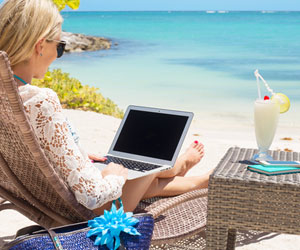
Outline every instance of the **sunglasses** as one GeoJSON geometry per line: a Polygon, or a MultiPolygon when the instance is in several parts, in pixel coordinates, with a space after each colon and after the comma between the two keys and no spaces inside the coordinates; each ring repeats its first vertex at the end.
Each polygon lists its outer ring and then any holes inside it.
{"type": "Polygon", "coordinates": [[[57,58],[60,58],[63,54],[65,50],[66,43],[65,41],[57,40],[51,39],[53,40],[46,40],[50,42],[53,41],[58,43],[57,46],[57,58]]]}

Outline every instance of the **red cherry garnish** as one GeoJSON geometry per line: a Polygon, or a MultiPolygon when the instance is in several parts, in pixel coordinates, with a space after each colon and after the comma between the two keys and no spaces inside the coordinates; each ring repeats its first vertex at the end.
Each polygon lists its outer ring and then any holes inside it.
{"type": "Polygon", "coordinates": [[[264,96],[264,100],[269,100],[270,99],[269,96],[264,96]]]}

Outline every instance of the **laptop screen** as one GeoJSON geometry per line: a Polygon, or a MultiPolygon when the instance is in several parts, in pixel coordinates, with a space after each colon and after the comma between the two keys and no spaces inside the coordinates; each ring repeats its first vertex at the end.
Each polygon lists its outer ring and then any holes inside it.
{"type": "Polygon", "coordinates": [[[135,110],[130,110],[121,132],[114,146],[113,150],[116,151],[154,158],[171,161],[186,124],[188,120],[188,116],[177,115],[135,110]]]}

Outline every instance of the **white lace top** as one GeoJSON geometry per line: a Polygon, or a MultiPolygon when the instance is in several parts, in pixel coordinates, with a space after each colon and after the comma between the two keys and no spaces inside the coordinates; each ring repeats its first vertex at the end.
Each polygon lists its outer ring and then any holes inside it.
{"type": "Polygon", "coordinates": [[[89,209],[94,209],[99,207],[107,202],[115,199],[121,196],[122,192],[122,188],[125,182],[123,176],[110,175],[102,177],[101,172],[92,164],[87,155],[76,143],[72,135],[74,133],[70,127],[65,116],[62,111],[62,108],[56,93],[50,89],[45,88],[41,88],[27,84],[23,86],[19,87],[19,92],[24,104],[27,115],[43,150],[48,159],[63,179],[69,186],[74,193],[77,200],[89,209]]]}

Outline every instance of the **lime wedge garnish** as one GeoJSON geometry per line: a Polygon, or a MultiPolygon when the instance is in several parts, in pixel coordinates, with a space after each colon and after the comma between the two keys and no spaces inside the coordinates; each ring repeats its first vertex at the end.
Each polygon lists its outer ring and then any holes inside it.
{"type": "Polygon", "coordinates": [[[276,94],[272,95],[271,100],[273,100],[279,105],[280,109],[280,113],[284,113],[288,111],[290,107],[290,102],[289,98],[285,95],[281,93],[274,93],[276,94]]]}

